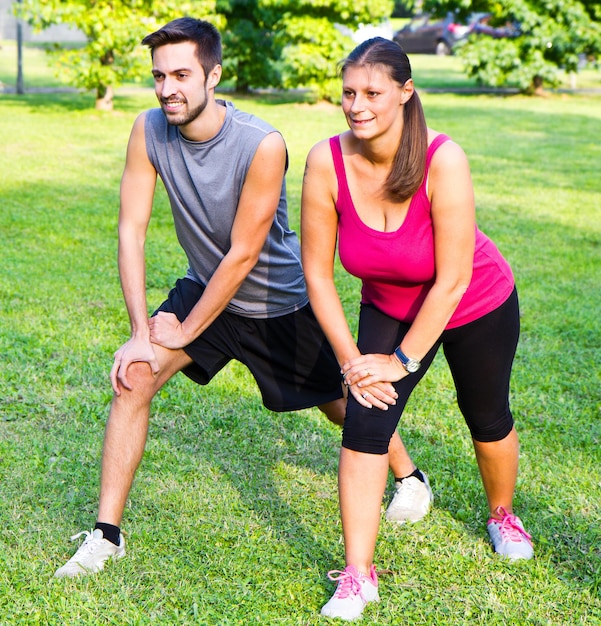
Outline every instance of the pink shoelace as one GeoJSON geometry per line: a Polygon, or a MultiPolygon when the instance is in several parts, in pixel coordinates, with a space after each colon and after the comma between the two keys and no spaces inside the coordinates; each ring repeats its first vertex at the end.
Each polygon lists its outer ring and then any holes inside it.
{"type": "Polygon", "coordinates": [[[358,572],[354,566],[348,565],[344,571],[336,570],[331,570],[328,574],[328,578],[333,581],[338,581],[338,585],[334,597],[341,599],[347,598],[353,595],[360,595],[363,599],[361,579],[366,577],[358,572]]]}
{"type": "Polygon", "coordinates": [[[505,508],[500,506],[494,511],[502,516],[501,521],[492,517],[492,521],[500,523],[500,531],[503,541],[509,541],[519,543],[525,539],[532,546],[531,538],[532,539],[531,535],[526,532],[518,521],[518,518],[514,514],[507,512],[505,508]]]}

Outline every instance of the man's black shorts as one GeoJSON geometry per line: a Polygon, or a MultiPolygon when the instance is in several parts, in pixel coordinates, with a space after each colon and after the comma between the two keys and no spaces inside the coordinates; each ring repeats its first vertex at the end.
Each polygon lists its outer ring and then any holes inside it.
{"type": "MultiPolygon", "coordinates": [[[[307,305],[296,312],[277,317],[263,319],[247,318],[224,311],[201,336],[183,349],[195,361],[182,372],[201,385],[207,384],[231,359],[238,360],[249,368],[260,389],[264,405],[272,411],[290,411],[320,405],[343,397],[340,369],[332,350],[312,312],[311,307],[307,305]]],[[[157,311],[172,312],[182,322],[203,294],[203,286],[189,279],[180,279],[157,311]]]]}

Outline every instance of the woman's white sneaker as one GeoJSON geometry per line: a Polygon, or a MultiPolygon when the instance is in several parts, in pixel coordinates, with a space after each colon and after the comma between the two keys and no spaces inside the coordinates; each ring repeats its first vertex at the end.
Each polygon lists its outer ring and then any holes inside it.
{"type": "Polygon", "coordinates": [[[92,532],[83,531],[70,538],[74,541],[82,535],[87,535],[84,541],[77,551],[66,564],[57,570],[54,575],[56,577],[76,577],[96,573],[102,570],[107,560],[121,558],[125,556],[125,541],[121,534],[119,538],[120,542],[119,546],[105,539],[101,529],[94,529],[92,532]]]}
{"type": "Polygon", "coordinates": [[[501,519],[491,517],[487,524],[488,532],[495,551],[499,554],[511,560],[526,559],[532,558],[533,554],[532,537],[526,532],[520,519],[512,513],[508,513],[503,507],[498,507],[495,512],[501,519]]]}
{"type": "Polygon", "coordinates": [[[354,565],[348,565],[344,571],[332,570],[327,574],[330,579],[339,582],[333,597],[321,608],[321,615],[334,618],[350,621],[360,617],[366,605],[370,602],[379,602],[378,587],[378,581],[375,566],[371,566],[369,575],[361,574],[354,565]]]}

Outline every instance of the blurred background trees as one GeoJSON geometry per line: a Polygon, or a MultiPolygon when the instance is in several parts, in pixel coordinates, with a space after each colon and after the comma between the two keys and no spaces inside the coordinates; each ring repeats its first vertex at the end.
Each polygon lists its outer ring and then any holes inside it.
{"type": "MultiPolygon", "coordinates": [[[[575,72],[589,60],[598,64],[601,53],[601,3],[597,0],[505,0],[501,2],[494,0],[423,0],[422,9],[442,16],[449,11],[454,12],[460,20],[472,12],[491,13],[490,26],[515,25],[519,30],[518,37],[501,39],[473,36],[455,51],[462,58],[467,74],[477,79],[480,84],[495,87],[513,85],[525,92],[539,92],[544,84],[556,85],[557,68],[561,68],[567,72],[575,72]]],[[[415,2],[409,0],[410,6],[415,7],[415,2]]]]}
{"type": "Polygon", "coordinates": [[[19,5],[21,17],[35,28],[42,29],[54,24],[66,24],[81,31],[85,35],[86,43],[83,47],[66,47],[55,45],[49,49],[56,73],[67,83],[73,86],[96,91],[96,108],[112,109],[113,89],[127,80],[136,80],[149,75],[148,52],[140,46],[141,39],[167,21],[192,10],[210,13],[214,4],[214,0],[196,0],[190,2],[171,0],[24,0],[19,5]]]}
{"type": "Polygon", "coordinates": [[[519,29],[519,36],[502,39],[472,35],[452,52],[463,60],[466,73],[483,85],[497,87],[516,86],[524,92],[540,90],[544,84],[555,85],[557,68],[574,73],[586,62],[598,63],[601,55],[601,0],[453,0],[180,0],[23,0],[16,4],[22,18],[39,30],[54,24],[67,24],[85,34],[86,42],[83,46],[57,46],[50,51],[57,72],[65,82],[77,87],[96,90],[98,108],[111,108],[113,89],[126,81],[137,81],[149,76],[148,52],[139,44],[143,37],[171,19],[185,14],[209,20],[221,30],[224,46],[224,80],[242,92],[255,88],[302,88],[311,90],[317,98],[339,99],[338,63],[357,43],[348,35],[363,26],[380,24],[391,16],[407,16],[421,11],[443,16],[452,11],[458,21],[475,12],[489,13],[491,26],[513,25],[519,29]]]}
{"type": "Polygon", "coordinates": [[[313,90],[317,97],[329,97],[336,88],[337,63],[353,46],[353,40],[342,35],[336,25],[342,25],[354,30],[362,24],[377,23],[391,15],[393,0],[193,0],[189,1],[161,0],[24,0],[19,6],[22,18],[36,28],[43,29],[54,24],[67,24],[83,32],[87,41],[83,47],[56,47],[50,51],[56,71],[68,83],[77,87],[97,90],[97,108],[111,108],[113,89],[125,81],[139,80],[150,75],[148,52],[139,44],[143,37],[173,18],[188,15],[209,20],[222,31],[224,47],[224,80],[231,80],[239,92],[262,87],[285,88],[303,87],[313,90]]]}

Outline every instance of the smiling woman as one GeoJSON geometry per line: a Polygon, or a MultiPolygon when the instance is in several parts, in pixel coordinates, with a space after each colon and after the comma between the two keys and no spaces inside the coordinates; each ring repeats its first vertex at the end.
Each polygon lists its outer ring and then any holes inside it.
{"type": "Polygon", "coordinates": [[[468,163],[462,149],[447,136],[429,129],[411,77],[409,60],[398,44],[376,37],[358,46],[342,64],[343,112],[350,130],[317,144],[309,153],[303,185],[302,208],[302,258],[311,305],[340,363],[349,392],[339,467],[340,508],[345,546],[345,570],[329,572],[338,585],[333,597],[322,607],[322,615],[350,620],[360,617],[366,604],[378,600],[378,579],[373,561],[386,479],[388,447],[409,397],[428,369],[441,345],[454,378],[458,403],[470,431],[490,511],[487,527],[495,552],[510,559],[530,559],[533,553],[530,537],[512,510],[518,463],[518,439],[509,405],[509,381],[519,333],[518,301],[511,269],[492,241],[476,227],[474,195],[468,163]],[[336,289],[333,264],[336,247],[345,270],[362,280],[361,310],[357,343],[352,335],[336,289]],[[380,384],[392,384],[398,401],[384,411],[374,401],[380,384]]]}

